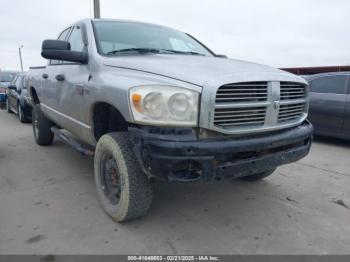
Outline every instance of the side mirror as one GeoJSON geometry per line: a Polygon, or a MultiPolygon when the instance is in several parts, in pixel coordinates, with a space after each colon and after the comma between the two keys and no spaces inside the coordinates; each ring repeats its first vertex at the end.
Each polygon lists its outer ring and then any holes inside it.
{"type": "Polygon", "coordinates": [[[61,60],[65,61],[76,62],[86,64],[88,60],[88,57],[86,52],[71,51],[71,47],[69,42],[60,40],[44,40],[42,46],[42,50],[41,55],[43,58],[55,60],[61,60]]]}
{"type": "Polygon", "coordinates": [[[218,54],[214,56],[217,56],[215,57],[222,58],[228,58],[226,55],[218,54]]]}
{"type": "Polygon", "coordinates": [[[17,90],[17,89],[16,85],[9,85],[8,88],[10,90],[17,90]]]}

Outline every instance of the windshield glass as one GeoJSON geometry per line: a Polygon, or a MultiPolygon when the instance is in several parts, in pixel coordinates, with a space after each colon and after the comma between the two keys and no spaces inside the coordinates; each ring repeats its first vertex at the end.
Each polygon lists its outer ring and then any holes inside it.
{"type": "Polygon", "coordinates": [[[13,72],[0,72],[0,81],[3,82],[10,82],[14,79],[17,74],[13,72]]]}
{"type": "Polygon", "coordinates": [[[112,21],[96,21],[94,24],[94,28],[97,45],[101,54],[106,55],[117,55],[129,53],[161,53],[178,54],[199,55],[212,56],[211,52],[197,41],[185,33],[165,27],[140,23],[112,21]]]}

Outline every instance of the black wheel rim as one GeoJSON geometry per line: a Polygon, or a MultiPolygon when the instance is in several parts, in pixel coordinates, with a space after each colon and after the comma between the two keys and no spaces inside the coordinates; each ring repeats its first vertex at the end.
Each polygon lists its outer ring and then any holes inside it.
{"type": "Polygon", "coordinates": [[[105,197],[109,200],[111,204],[116,205],[118,205],[120,201],[121,193],[121,183],[119,171],[116,160],[114,158],[111,154],[104,154],[102,158],[101,165],[101,188],[104,193],[105,197]]]}

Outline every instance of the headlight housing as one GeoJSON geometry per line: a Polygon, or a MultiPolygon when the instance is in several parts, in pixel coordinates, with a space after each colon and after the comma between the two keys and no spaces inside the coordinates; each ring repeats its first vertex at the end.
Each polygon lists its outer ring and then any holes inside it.
{"type": "Polygon", "coordinates": [[[169,86],[159,86],[151,85],[149,86],[140,86],[131,88],[129,92],[130,106],[135,122],[153,125],[174,126],[197,126],[198,118],[199,92],[194,91],[179,87],[169,86]]]}

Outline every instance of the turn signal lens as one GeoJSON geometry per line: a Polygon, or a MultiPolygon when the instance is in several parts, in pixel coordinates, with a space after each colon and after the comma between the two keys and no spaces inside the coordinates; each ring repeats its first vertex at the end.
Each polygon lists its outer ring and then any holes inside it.
{"type": "Polygon", "coordinates": [[[135,108],[138,112],[142,112],[143,111],[142,108],[141,104],[142,96],[139,94],[136,93],[132,95],[132,102],[135,108]]]}

